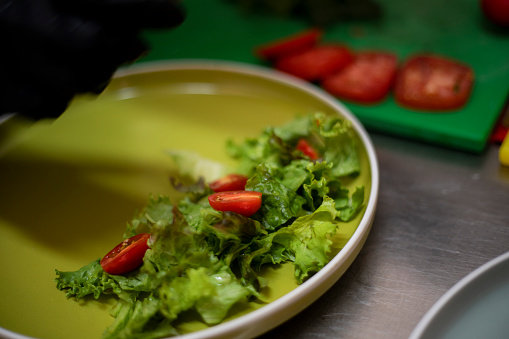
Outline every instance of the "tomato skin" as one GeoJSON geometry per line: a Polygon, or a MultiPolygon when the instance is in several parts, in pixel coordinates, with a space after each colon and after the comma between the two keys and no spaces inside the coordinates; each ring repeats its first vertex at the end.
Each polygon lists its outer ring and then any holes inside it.
{"type": "Polygon", "coordinates": [[[313,28],[272,42],[262,45],[255,50],[255,54],[262,59],[273,60],[292,54],[301,52],[309,49],[316,45],[322,36],[322,31],[318,29],[313,28]]]}
{"type": "Polygon", "coordinates": [[[480,2],[482,11],[487,18],[493,23],[500,26],[505,27],[509,27],[509,0],[481,0],[480,2]]]}
{"type": "Polygon", "coordinates": [[[129,272],[137,268],[143,264],[143,259],[145,252],[149,249],[148,242],[150,234],[146,233],[142,233],[125,240],[119,244],[101,259],[100,263],[104,271],[113,275],[121,275],[129,272]]]}
{"type": "Polygon", "coordinates": [[[319,156],[318,152],[307,142],[307,140],[302,138],[297,142],[296,149],[300,151],[305,155],[309,157],[312,160],[316,160],[320,157],[319,156]]]}
{"type": "Polygon", "coordinates": [[[209,184],[210,188],[215,192],[232,191],[240,190],[244,190],[248,179],[248,177],[240,174],[230,174],[214,181],[209,184]]]}
{"type": "Polygon", "coordinates": [[[227,191],[215,193],[209,196],[208,199],[211,207],[216,210],[225,212],[228,211],[237,213],[247,217],[251,216],[261,207],[262,201],[262,193],[255,191],[237,190],[239,191],[227,191]]]}
{"type": "Polygon", "coordinates": [[[390,53],[375,51],[358,53],[354,61],[339,72],[324,79],[321,85],[326,91],[339,98],[344,100],[367,104],[379,102],[387,96],[393,84],[397,69],[397,57],[390,53]]]}
{"type": "Polygon", "coordinates": [[[275,68],[279,70],[293,75],[308,81],[317,81],[323,78],[339,71],[353,61],[354,57],[351,51],[346,46],[329,44],[330,45],[320,45],[300,53],[294,54],[281,58],[275,62],[275,68]]]}
{"type": "Polygon", "coordinates": [[[474,74],[471,68],[456,61],[439,56],[433,55],[417,55],[409,58],[403,66],[396,78],[394,93],[395,99],[398,104],[402,106],[414,109],[431,110],[450,110],[459,108],[465,104],[468,100],[473,86],[474,78],[474,74]]]}
{"type": "Polygon", "coordinates": [[[502,143],[505,139],[509,132],[509,128],[504,126],[501,124],[497,124],[490,138],[490,141],[496,143],[502,143]]]}

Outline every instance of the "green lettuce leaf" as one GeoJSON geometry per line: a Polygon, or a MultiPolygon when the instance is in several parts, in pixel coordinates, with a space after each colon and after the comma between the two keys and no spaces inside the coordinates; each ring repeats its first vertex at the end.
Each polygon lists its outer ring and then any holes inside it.
{"type": "Polygon", "coordinates": [[[358,154],[358,140],[355,134],[350,121],[344,119],[338,116],[336,117],[327,116],[323,114],[315,114],[316,122],[314,135],[319,135],[322,148],[323,159],[328,162],[333,164],[332,173],[334,177],[353,176],[357,175],[360,171],[360,162],[358,154]]]}
{"type": "Polygon", "coordinates": [[[145,253],[143,266],[125,275],[110,275],[103,271],[98,259],[75,272],[61,272],[57,270],[57,289],[66,290],[68,297],[74,296],[78,299],[90,294],[97,298],[102,294],[116,294],[119,298],[119,303],[114,312],[115,320],[105,333],[106,338],[122,338],[157,337],[162,334],[169,335],[176,332],[171,324],[183,312],[191,310],[198,313],[207,324],[214,324],[220,322],[235,303],[244,301],[253,294],[252,288],[241,284],[228,265],[217,257],[209,248],[205,233],[190,225],[180,211],[172,206],[168,197],[161,196],[156,199],[151,198],[146,208],[134,218],[129,227],[131,233],[139,229],[149,229],[151,233],[150,244],[151,248],[145,253]]]}
{"type": "Polygon", "coordinates": [[[124,239],[128,238],[141,233],[150,233],[153,224],[163,225],[162,226],[171,224],[173,221],[173,207],[169,197],[160,195],[159,197],[155,198],[151,196],[146,206],[127,226],[127,230],[124,235],[124,239]]]}
{"type": "Polygon", "coordinates": [[[252,175],[259,164],[265,164],[272,167],[284,167],[292,161],[305,158],[300,151],[296,151],[295,147],[299,139],[304,138],[321,154],[323,160],[333,164],[332,173],[334,177],[355,176],[360,172],[360,163],[358,155],[358,139],[352,127],[351,122],[338,115],[317,113],[297,118],[284,125],[275,128],[269,127],[257,138],[250,138],[239,144],[229,140],[227,144],[227,151],[231,157],[239,161],[238,172],[243,174],[252,175]]]}
{"type": "MultiPolygon", "coordinates": [[[[279,137],[286,142],[294,141],[304,137],[308,136],[313,124],[312,121],[308,115],[303,116],[299,116],[288,122],[280,126],[274,128],[274,133],[279,137]]],[[[312,114],[311,117],[315,117],[312,114]]]]}
{"type": "Polygon", "coordinates": [[[122,292],[116,281],[103,271],[98,259],[76,271],[70,272],[65,272],[56,270],[57,289],[66,291],[66,296],[70,297],[74,296],[79,299],[92,294],[95,299],[99,298],[105,291],[122,292]]]}
{"type": "Polygon", "coordinates": [[[246,267],[254,266],[258,271],[266,263],[278,264],[288,261],[293,261],[295,265],[295,275],[298,282],[301,283],[311,275],[319,270],[330,261],[329,254],[331,250],[332,242],[331,237],[337,232],[338,222],[335,220],[338,213],[334,206],[335,202],[326,196],[321,206],[316,211],[311,214],[297,218],[292,224],[287,227],[282,228],[256,241],[258,249],[245,257],[243,265],[246,267]]]}
{"type": "Polygon", "coordinates": [[[250,190],[257,191],[262,193],[262,205],[260,209],[252,218],[260,221],[267,230],[274,230],[280,227],[291,219],[299,214],[304,203],[305,199],[297,194],[296,192],[289,189],[271,175],[270,167],[264,164],[257,166],[255,175],[249,179],[246,185],[246,190],[250,190]]]}
{"type": "Polygon", "coordinates": [[[89,296],[97,299],[103,294],[116,296],[118,301],[111,313],[115,319],[104,333],[104,338],[160,338],[179,334],[173,325],[183,313],[193,312],[200,316],[205,324],[212,325],[222,321],[235,304],[247,302],[253,298],[263,301],[262,290],[269,283],[259,273],[263,266],[294,262],[296,282],[301,283],[325,266],[331,259],[332,238],[343,222],[348,222],[358,215],[364,205],[364,186],[358,186],[352,194],[341,182],[345,177],[359,174],[358,141],[350,123],[339,116],[319,113],[300,117],[282,126],[266,128],[257,138],[251,138],[237,144],[230,140],[227,144],[227,151],[239,164],[237,172],[250,176],[245,189],[263,193],[261,209],[249,218],[232,212],[215,211],[208,202],[208,197],[212,192],[207,183],[233,171],[225,166],[188,151],[168,151],[178,175],[169,177],[171,184],[182,197],[175,206],[167,196],[151,196],[146,206],[128,223],[124,238],[128,238],[140,233],[150,233],[149,248],[146,252],[141,267],[124,275],[110,275],[103,271],[100,262],[96,260],[74,272],[56,271],[57,288],[66,292],[67,297],[83,298],[89,296]],[[295,147],[300,138],[305,138],[322,156],[313,162],[295,147]]]}
{"type": "Polygon", "coordinates": [[[352,220],[361,210],[363,206],[364,198],[364,186],[358,186],[352,194],[352,195],[347,201],[345,205],[344,200],[339,207],[336,203],[336,208],[340,211],[339,218],[342,221],[346,222],[352,220]]]}
{"type": "Polygon", "coordinates": [[[103,338],[107,339],[122,338],[132,338],[153,339],[178,335],[178,331],[173,327],[170,320],[158,315],[162,302],[158,297],[150,296],[132,303],[128,303],[122,300],[120,300],[111,312],[115,319],[113,323],[107,328],[103,334],[103,338]]]}
{"type": "Polygon", "coordinates": [[[291,161],[293,151],[292,147],[275,134],[272,128],[268,128],[257,138],[246,139],[243,143],[237,144],[232,140],[228,140],[227,145],[227,151],[230,156],[238,161],[239,164],[236,172],[250,176],[254,173],[259,164],[264,164],[271,167],[280,167],[285,165],[291,161]]]}
{"type": "Polygon", "coordinates": [[[243,249],[247,247],[253,238],[267,233],[263,226],[257,221],[232,212],[220,212],[213,209],[202,201],[201,203],[195,203],[187,199],[183,199],[179,204],[179,208],[186,217],[187,222],[197,230],[203,234],[206,239],[208,247],[212,253],[229,266],[236,257],[241,254],[243,249]]]}

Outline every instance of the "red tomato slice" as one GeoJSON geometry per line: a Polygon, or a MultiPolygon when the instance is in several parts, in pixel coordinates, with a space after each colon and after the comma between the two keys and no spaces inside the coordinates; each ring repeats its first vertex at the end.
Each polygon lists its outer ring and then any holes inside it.
{"type": "Polygon", "coordinates": [[[150,234],[146,233],[142,233],[125,240],[119,244],[101,259],[100,263],[104,271],[108,273],[108,274],[119,275],[127,273],[137,268],[143,264],[143,259],[145,252],[149,249],[148,242],[150,234]]]}
{"type": "Polygon", "coordinates": [[[225,212],[228,211],[237,213],[247,217],[252,215],[261,207],[262,199],[262,192],[239,190],[237,191],[228,191],[215,193],[209,196],[208,199],[211,207],[216,210],[225,212]]]}
{"type": "Polygon", "coordinates": [[[317,44],[322,35],[322,31],[315,29],[310,29],[291,36],[268,43],[259,47],[255,50],[255,54],[261,58],[269,60],[274,60],[291,54],[298,53],[311,48],[317,44]]]}
{"type": "Polygon", "coordinates": [[[294,54],[281,58],[275,62],[275,67],[279,70],[293,75],[308,81],[316,81],[339,71],[352,62],[354,58],[352,53],[346,46],[338,45],[320,45],[300,53],[294,54]]]}
{"type": "Polygon", "coordinates": [[[395,99],[398,104],[414,109],[443,110],[449,110],[458,108],[462,106],[468,101],[474,81],[474,74],[471,68],[458,62],[438,56],[430,55],[417,55],[409,59],[402,68],[396,79],[395,90],[395,99]]]}
{"type": "Polygon", "coordinates": [[[230,174],[214,181],[209,184],[210,188],[215,192],[231,191],[240,190],[244,190],[248,179],[248,177],[240,174],[230,174]]]}
{"type": "Polygon", "coordinates": [[[311,159],[316,161],[319,157],[318,152],[308,143],[306,139],[300,139],[296,145],[296,149],[300,151],[311,159]]]}
{"type": "Polygon", "coordinates": [[[324,79],[322,83],[324,89],[335,96],[346,100],[361,103],[373,103],[378,102],[387,96],[393,83],[397,69],[397,56],[384,52],[362,52],[357,55],[354,61],[338,73],[324,79]]]}
{"type": "Polygon", "coordinates": [[[509,0],[481,0],[481,8],[485,16],[492,22],[497,25],[504,27],[509,27],[509,0]]]}

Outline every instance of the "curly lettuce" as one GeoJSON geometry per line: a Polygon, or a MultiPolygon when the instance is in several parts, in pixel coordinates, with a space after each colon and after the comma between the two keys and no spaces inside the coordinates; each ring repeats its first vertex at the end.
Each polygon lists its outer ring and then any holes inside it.
{"type": "Polygon", "coordinates": [[[82,298],[89,297],[97,299],[102,295],[115,295],[118,301],[111,313],[116,320],[104,331],[104,338],[158,338],[179,334],[174,324],[184,313],[194,312],[209,326],[221,322],[235,305],[263,299],[263,289],[270,284],[260,273],[264,265],[276,265],[288,262],[294,263],[295,280],[300,284],[325,266],[331,260],[332,238],[343,223],[351,220],[362,210],[364,203],[364,187],[359,186],[352,192],[341,183],[344,178],[357,175],[360,170],[357,142],[349,122],[338,116],[318,113],[296,119],[283,126],[266,128],[257,138],[247,139],[238,145],[229,140],[226,146],[228,153],[239,162],[237,172],[250,176],[245,189],[262,192],[262,207],[250,218],[231,212],[216,211],[209,204],[207,198],[212,192],[207,182],[226,173],[226,167],[197,155],[178,150],[169,152],[182,177],[191,178],[191,183],[184,184],[174,177],[169,180],[176,190],[185,195],[175,206],[168,196],[151,197],[145,207],[128,223],[124,238],[128,238],[140,233],[150,233],[149,248],[145,254],[142,267],[124,275],[112,275],[104,272],[98,259],[74,272],[56,271],[57,288],[66,292],[67,297],[82,298]],[[295,144],[303,137],[322,155],[320,159],[313,161],[296,149],[295,144]]]}

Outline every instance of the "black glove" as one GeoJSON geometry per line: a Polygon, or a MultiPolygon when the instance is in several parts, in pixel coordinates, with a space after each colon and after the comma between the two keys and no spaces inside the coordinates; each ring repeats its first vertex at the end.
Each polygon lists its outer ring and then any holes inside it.
{"type": "Polygon", "coordinates": [[[146,28],[167,29],[175,27],[183,22],[185,15],[178,1],[174,0],[0,0],[0,113],[20,113],[30,118],[57,117],[66,109],[71,99],[78,93],[101,93],[118,67],[134,61],[148,51],[140,36],[141,31],[146,28]]]}

